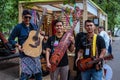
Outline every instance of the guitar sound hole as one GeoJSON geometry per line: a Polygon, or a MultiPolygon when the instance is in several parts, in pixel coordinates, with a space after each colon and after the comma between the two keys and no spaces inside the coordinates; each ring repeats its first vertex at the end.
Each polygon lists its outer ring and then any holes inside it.
{"type": "Polygon", "coordinates": [[[38,39],[37,35],[36,37],[35,35],[33,38],[34,41],[37,41],[38,39]]]}

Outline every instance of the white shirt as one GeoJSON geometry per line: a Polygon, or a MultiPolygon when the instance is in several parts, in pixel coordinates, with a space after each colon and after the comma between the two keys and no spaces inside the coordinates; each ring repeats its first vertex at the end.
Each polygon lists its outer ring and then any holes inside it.
{"type": "Polygon", "coordinates": [[[108,50],[110,39],[108,34],[106,33],[108,32],[102,31],[101,31],[99,35],[102,36],[105,42],[106,48],[107,53],[108,51],[108,50]]]}

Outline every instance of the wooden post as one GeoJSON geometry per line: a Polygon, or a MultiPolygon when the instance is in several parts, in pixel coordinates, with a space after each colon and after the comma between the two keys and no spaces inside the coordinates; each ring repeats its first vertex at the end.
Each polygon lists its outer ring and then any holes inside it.
{"type": "MultiPolygon", "coordinates": [[[[21,3],[19,3],[18,6],[19,13],[18,20],[19,18],[19,23],[23,22],[22,21],[22,17],[23,7],[21,3]]],[[[21,74],[21,69],[20,64],[19,66],[19,78],[21,74]]],[[[19,58],[19,64],[22,63],[20,61],[22,60],[19,58]]]]}
{"type": "Polygon", "coordinates": [[[108,19],[106,14],[105,19],[105,29],[107,32],[108,28],[108,19]]]}
{"type": "Polygon", "coordinates": [[[22,22],[22,17],[23,7],[21,3],[19,3],[18,6],[19,13],[18,20],[19,18],[19,23],[22,22]]]}
{"type": "Polygon", "coordinates": [[[83,32],[85,32],[84,25],[85,19],[86,21],[88,17],[87,6],[87,0],[83,0],[83,32]]]}
{"type": "Polygon", "coordinates": [[[100,25],[100,13],[101,13],[99,9],[98,12],[99,23],[98,28],[100,25]]]}

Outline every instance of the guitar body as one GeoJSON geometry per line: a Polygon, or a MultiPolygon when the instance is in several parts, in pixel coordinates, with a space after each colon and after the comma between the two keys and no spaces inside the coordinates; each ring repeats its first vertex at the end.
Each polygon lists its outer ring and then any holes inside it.
{"type": "Polygon", "coordinates": [[[92,61],[92,58],[88,58],[86,59],[79,59],[77,62],[77,66],[80,71],[85,71],[92,68],[93,66],[93,64],[88,64],[88,62],[92,61]]]}
{"type": "MultiPolygon", "coordinates": [[[[96,62],[97,64],[98,62],[103,60],[102,58],[100,58],[93,60],[92,58],[89,58],[85,59],[79,59],[77,62],[77,66],[80,71],[85,71],[92,68],[96,62]]],[[[112,56],[111,54],[106,56],[105,55],[104,60],[108,60],[109,60],[113,59],[113,54],[112,56]]],[[[100,66],[97,65],[95,66],[97,70],[99,70],[101,66],[99,65],[100,66]]]]}
{"type": "Polygon", "coordinates": [[[32,57],[36,57],[40,56],[40,55],[42,51],[42,44],[43,36],[42,36],[39,34],[38,33],[37,40],[35,40],[33,39],[35,34],[37,33],[35,32],[37,31],[33,30],[31,31],[30,31],[29,35],[26,41],[24,42],[23,47],[23,52],[27,55],[32,57]]]}

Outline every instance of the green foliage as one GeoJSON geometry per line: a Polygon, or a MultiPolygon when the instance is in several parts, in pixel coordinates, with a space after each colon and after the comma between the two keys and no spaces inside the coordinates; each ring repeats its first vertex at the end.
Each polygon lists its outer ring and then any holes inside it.
{"type": "Polygon", "coordinates": [[[3,32],[9,32],[9,31],[18,21],[18,1],[16,0],[1,0],[0,3],[0,13],[1,11],[0,16],[0,31],[3,32]]]}
{"type": "Polygon", "coordinates": [[[120,13],[119,15],[120,11],[120,4],[119,6],[120,2],[119,0],[93,0],[96,4],[104,10],[108,15],[108,29],[109,29],[113,30],[115,26],[116,25],[120,25],[120,13]]]}
{"type": "Polygon", "coordinates": [[[72,4],[70,3],[74,4],[75,2],[75,0],[64,0],[63,4],[72,4]]]}
{"type": "MultiPolygon", "coordinates": [[[[31,0],[1,0],[0,3],[0,13],[1,11],[0,16],[0,30],[1,32],[5,32],[9,33],[9,32],[13,26],[14,27],[18,22],[18,1],[33,1],[31,0]]],[[[74,3],[74,0],[65,0],[65,3],[74,3]],[[66,2],[67,1],[69,2],[66,2]]]]}
{"type": "MultiPolygon", "coordinates": [[[[0,31],[5,32],[9,32],[10,29],[15,26],[18,22],[18,1],[32,1],[30,0],[1,0],[0,3],[0,31]]],[[[120,1],[118,0],[91,0],[93,1],[100,7],[108,14],[108,27],[109,29],[113,29],[115,25],[120,25],[120,13],[119,15],[120,11],[120,1]]],[[[70,4],[75,3],[75,0],[64,0],[63,4],[64,3],[65,4],[69,3],[70,4]]]]}

